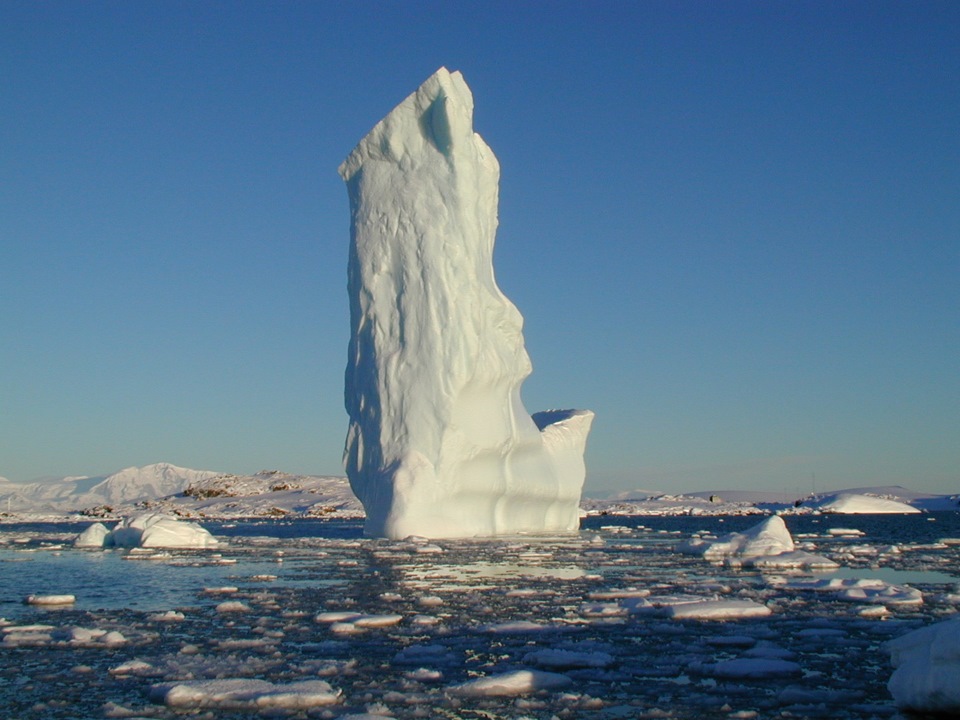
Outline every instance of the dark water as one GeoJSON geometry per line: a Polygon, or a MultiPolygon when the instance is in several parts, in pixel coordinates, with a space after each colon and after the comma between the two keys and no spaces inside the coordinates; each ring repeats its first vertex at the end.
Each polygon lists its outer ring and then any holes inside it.
{"type": "MultiPolygon", "coordinates": [[[[235,584],[256,575],[275,575],[277,584],[294,586],[321,581],[308,569],[318,564],[317,554],[336,553],[343,543],[384,543],[363,537],[361,520],[258,520],[202,523],[225,544],[218,553],[181,551],[154,559],[134,559],[126,550],[80,551],[69,546],[72,536],[82,531],[90,523],[24,523],[0,525],[0,537],[26,541],[0,545],[0,617],[16,618],[34,610],[23,605],[26,594],[76,594],[79,609],[123,608],[150,611],[197,603],[197,593],[206,587],[235,584]]],[[[786,525],[797,540],[811,535],[818,544],[927,545],[945,538],[960,538],[960,512],[945,512],[914,515],[859,515],[785,516],[786,525]],[[863,537],[828,537],[830,528],[860,529],[863,537]]],[[[724,533],[745,530],[761,521],[763,516],[603,516],[584,518],[580,537],[587,537],[609,527],[628,527],[647,546],[662,544],[665,549],[696,532],[724,533]]],[[[895,558],[883,579],[892,582],[946,582],[960,575],[960,568],[927,568],[912,554],[902,559],[895,558]]],[[[524,538],[524,542],[551,544],[552,538],[524,538]]],[[[484,541],[460,541],[481,546],[484,541]]]]}
{"type": "MultiPolygon", "coordinates": [[[[259,677],[275,682],[317,678],[317,662],[343,664],[330,681],[344,692],[344,703],[332,713],[363,712],[370,703],[385,703],[399,720],[414,720],[425,707],[446,718],[582,718],[586,720],[669,717],[685,720],[728,720],[732,717],[827,717],[837,720],[866,720],[896,717],[886,685],[890,673],[883,642],[956,611],[947,596],[960,578],[960,545],[934,546],[940,538],[960,538],[960,517],[956,512],[906,516],[788,516],[784,519],[797,541],[814,543],[816,551],[842,560],[845,573],[894,573],[898,582],[909,576],[929,598],[919,607],[894,607],[888,619],[863,618],[860,606],[822,594],[784,589],[757,571],[721,566],[675,552],[677,542],[699,531],[718,534],[750,528],[764,517],[590,517],[575,537],[438,541],[432,554],[416,544],[363,538],[361,521],[287,520],[204,523],[225,544],[217,551],[175,551],[137,560],[137,552],[74,550],[68,542],[89,523],[0,525],[0,615],[16,622],[115,629],[129,640],[120,650],[56,644],[0,648],[0,716],[30,719],[104,717],[106,703],[119,703],[139,716],[174,719],[198,713],[157,707],[149,698],[150,683],[186,677],[259,677]],[[564,648],[610,653],[616,660],[612,668],[565,670],[575,680],[571,694],[549,693],[522,699],[452,700],[445,687],[468,679],[523,667],[529,651],[564,648]],[[648,589],[653,595],[716,594],[768,604],[774,611],[766,618],[725,622],[684,622],[643,614],[604,619],[587,614],[597,594],[628,587],[648,589]],[[711,675],[713,665],[738,657],[745,635],[748,646],[772,643],[790,654],[802,670],[787,677],[725,680],[711,675]],[[394,627],[341,637],[313,618],[319,611],[402,613],[404,622],[394,627]],[[444,672],[442,684],[413,683],[397,654],[423,646],[442,645],[443,654],[421,661],[444,672]],[[77,595],[75,607],[49,610],[22,604],[29,593],[77,595]],[[125,679],[112,676],[110,668],[136,658],[157,667],[158,676],[125,679]],[[548,629],[531,634],[501,634],[483,629],[489,624],[532,620],[548,629]],[[814,695],[812,710],[780,695],[789,686],[814,695]],[[224,599],[246,602],[251,612],[239,615],[217,611],[224,599]],[[150,612],[180,609],[185,618],[174,625],[151,617],[150,612]],[[853,549],[901,545],[901,553],[858,555],[853,549]],[[830,537],[830,528],[858,529],[862,537],[830,537]],[[419,625],[413,618],[433,614],[439,625],[419,625]],[[237,591],[226,595],[204,591],[233,586],[237,591]],[[420,603],[423,597],[440,599],[441,605],[420,603]]],[[[238,714],[214,711],[201,717],[233,720],[238,714]]]]}

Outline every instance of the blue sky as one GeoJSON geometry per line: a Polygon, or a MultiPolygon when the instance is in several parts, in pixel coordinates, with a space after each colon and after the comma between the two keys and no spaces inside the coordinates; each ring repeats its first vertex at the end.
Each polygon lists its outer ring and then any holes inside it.
{"type": "Polygon", "coordinates": [[[335,168],[374,124],[441,65],[462,71],[476,98],[475,128],[494,150],[502,167],[500,218],[495,264],[499,285],[521,310],[534,371],[523,390],[527,408],[587,407],[598,413],[588,450],[587,493],[630,488],[682,490],[733,488],[786,491],[898,483],[933,492],[960,492],[960,5],[952,2],[280,2],[8,2],[0,4],[0,334],[0,474],[18,482],[51,475],[102,473],[163,460],[198,469],[338,474],[346,421],[342,394],[349,328],[345,284],[349,223],[347,196],[335,168]]]}

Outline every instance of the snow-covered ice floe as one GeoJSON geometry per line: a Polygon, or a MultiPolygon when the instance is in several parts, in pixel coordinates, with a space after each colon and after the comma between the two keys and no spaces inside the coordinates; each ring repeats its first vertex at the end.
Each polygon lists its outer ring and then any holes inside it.
{"type": "Polygon", "coordinates": [[[76,626],[56,626],[45,624],[29,624],[27,625],[11,625],[0,628],[2,635],[2,645],[7,648],[16,647],[24,647],[63,646],[93,648],[115,648],[126,643],[127,639],[122,633],[101,628],[88,628],[76,626]]]}
{"type": "Polygon", "coordinates": [[[749,567],[768,568],[800,567],[824,569],[839,567],[838,563],[819,555],[797,549],[793,539],[782,518],[774,515],[743,532],[734,532],[719,538],[692,538],[679,544],[678,551],[687,554],[699,555],[710,561],[724,561],[749,567]]]}
{"type": "Polygon", "coordinates": [[[886,648],[889,652],[894,670],[888,683],[888,688],[898,707],[905,710],[929,713],[960,714],[960,619],[954,618],[914,631],[888,642],[886,648]]]}
{"type": "Polygon", "coordinates": [[[112,530],[108,530],[102,523],[95,523],[78,535],[74,542],[75,547],[84,548],[111,547],[140,548],[183,548],[196,549],[217,548],[218,542],[211,533],[196,523],[180,520],[168,514],[156,512],[149,512],[126,518],[118,523],[112,530]]]}
{"type": "Polygon", "coordinates": [[[896,606],[918,605],[923,603],[923,592],[908,585],[891,584],[881,579],[865,578],[795,578],[769,577],[768,582],[773,586],[786,589],[802,591],[811,591],[830,594],[837,599],[843,601],[896,606]]]}
{"type": "Polygon", "coordinates": [[[759,602],[747,599],[689,596],[652,596],[645,598],[632,598],[622,602],[630,611],[636,613],[650,613],[681,620],[726,620],[765,617],[771,614],[770,608],[759,602]]]}
{"type": "Polygon", "coordinates": [[[469,696],[512,696],[529,694],[541,690],[554,690],[571,685],[573,681],[568,675],[538,670],[517,670],[483,677],[450,687],[447,691],[453,694],[469,696]]]}
{"type": "Polygon", "coordinates": [[[288,683],[273,683],[263,680],[244,678],[228,678],[223,679],[197,680],[156,684],[149,689],[151,698],[172,708],[204,708],[247,711],[280,710],[296,710],[330,705],[339,702],[340,692],[332,688],[325,680],[307,680],[288,683]]]}
{"type": "Polygon", "coordinates": [[[27,596],[24,600],[25,604],[34,605],[50,606],[57,605],[68,605],[76,602],[76,596],[72,594],[32,594],[27,596]]]}

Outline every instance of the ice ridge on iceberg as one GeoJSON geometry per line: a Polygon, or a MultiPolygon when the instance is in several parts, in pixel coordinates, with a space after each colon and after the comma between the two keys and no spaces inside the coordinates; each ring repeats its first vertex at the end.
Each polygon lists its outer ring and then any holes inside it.
{"type": "Polygon", "coordinates": [[[523,532],[572,532],[579,526],[578,506],[585,473],[583,454],[593,415],[589,410],[551,411],[530,416],[520,398],[520,385],[533,369],[523,343],[521,315],[495,283],[492,258],[497,221],[499,165],[492,151],[473,129],[473,97],[461,75],[441,68],[372,129],[338,169],[348,188],[351,212],[351,244],[348,270],[351,328],[344,398],[350,420],[343,458],[352,489],[366,508],[366,534],[398,538],[414,535],[433,537],[487,536],[523,532]]]}

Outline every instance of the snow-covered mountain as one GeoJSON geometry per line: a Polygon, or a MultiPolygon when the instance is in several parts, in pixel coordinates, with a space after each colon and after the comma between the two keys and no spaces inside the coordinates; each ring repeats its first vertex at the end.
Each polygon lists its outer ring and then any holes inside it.
{"type": "Polygon", "coordinates": [[[0,486],[0,509],[27,511],[74,511],[100,506],[131,505],[138,502],[181,493],[193,483],[219,474],[212,471],[201,471],[178,467],[168,463],[158,463],[141,467],[130,467],[108,475],[88,477],[84,476],[72,476],[25,484],[6,483],[0,486]]]}
{"type": "MultiPolygon", "coordinates": [[[[130,467],[105,476],[55,478],[28,484],[14,484],[0,477],[0,517],[87,515],[119,517],[147,508],[198,518],[291,517],[363,517],[363,509],[345,477],[295,475],[269,469],[249,476],[182,468],[165,462],[140,467],[130,467]]],[[[896,511],[898,502],[923,511],[960,510],[960,495],[934,495],[896,486],[855,488],[828,492],[802,500],[798,506],[794,497],[779,493],[731,490],[671,495],[645,489],[620,493],[607,498],[582,498],[581,512],[587,514],[636,515],[726,515],[825,512],[861,512],[896,511]]]]}
{"type": "Polygon", "coordinates": [[[130,467],[105,476],[57,478],[28,484],[18,484],[0,481],[0,514],[38,514],[59,515],[78,513],[100,516],[123,516],[145,507],[171,512],[183,516],[236,517],[298,515],[307,516],[363,517],[362,507],[353,494],[346,478],[293,475],[276,470],[262,471],[254,475],[239,475],[183,468],[167,463],[159,463],[140,467],[130,467]]]}

